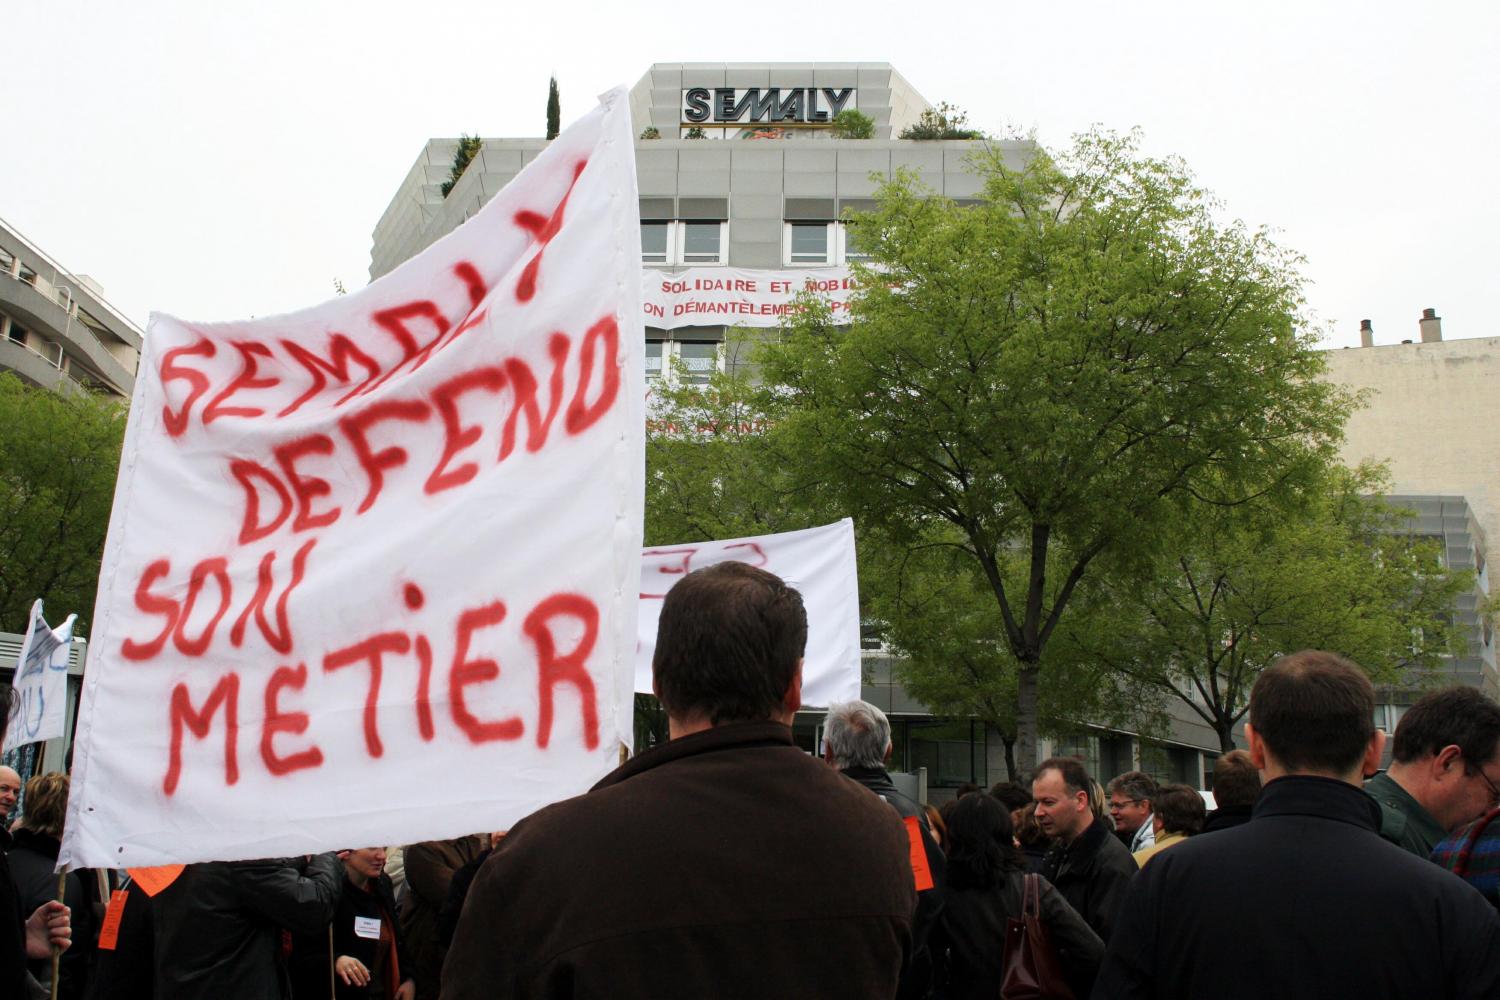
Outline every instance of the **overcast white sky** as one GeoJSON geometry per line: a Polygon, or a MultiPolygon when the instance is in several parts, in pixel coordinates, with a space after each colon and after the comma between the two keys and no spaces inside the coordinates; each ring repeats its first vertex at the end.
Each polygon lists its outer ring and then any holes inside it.
{"type": "Polygon", "coordinates": [[[1500,154],[1500,5],[1492,2],[1244,2],[1028,3],[585,3],[568,0],[526,6],[453,0],[431,3],[190,0],[9,0],[0,6],[0,215],[69,270],[94,276],[117,307],[142,326],[153,308],[205,321],[283,312],[328,298],[338,277],[351,289],[366,283],[371,230],[427,139],[467,132],[490,136],[542,135],[548,75],[559,77],[565,124],[613,84],[633,85],[654,61],[889,61],[930,101],[959,104],[977,127],[1034,129],[1043,144],[1060,145],[1089,124],[1144,129],[1149,152],[1179,154],[1236,217],[1278,230],[1282,242],[1304,254],[1309,303],[1333,345],[1356,344],[1359,319],[1371,318],[1381,344],[1415,336],[1421,308],[1436,307],[1448,338],[1497,335],[1500,202],[1488,191],[1500,154]]]}

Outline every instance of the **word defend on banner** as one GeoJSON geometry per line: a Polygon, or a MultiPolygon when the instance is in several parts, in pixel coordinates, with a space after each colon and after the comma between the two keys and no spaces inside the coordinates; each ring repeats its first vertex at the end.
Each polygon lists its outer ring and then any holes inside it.
{"type": "Polygon", "coordinates": [[[775,271],[714,267],[695,267],[673,272],[643,268],[642,297],[645,325],[665,329],[703,325],[722,325],[746,327],[775,327],[799,310],[798,296],[811,292],[827,302],[834,323],[849,322],[848,301],[858,287],[847,266],[775,271]]]}
{"type": "Polygon", "coordinates": [[[803,668],[802,704],[819,708],[861,697],[861,653],[857,571],[853,522],[847,518],[830,525],[790,532],[729,540],[653,547],[644,550],[641,567],[639,636],[635,674],[635,691],[652,693],[652,665],[662,600],[669,589],[689,572],[723,562],[739,561],[773,572],[801,593],[808,618],[809,630],[803,668]]]}
{"type": "Polygon", "coordinates": [[[43,616],[43,602],[38,598],[31,609],[27,631],[21,647],[13,682],[14,695],[2,750],[7,752],[17,747],[62,737],[65,733],[67,713],[67,675],[70,647],[76,615],[70,615],[56,630],[49,628],[43,616]]]}
{"type": "Polygon", "coordinates": [[[620,741],[632,738],[632,680],[644,466],[638,209],[627,96],[618,89],[557,140],[465,225],[366,289],[299,313],[247,322],[202,324],[153,315],[132,406],[102,571],[62,863],[111,868],[294,855],[371,843],[409,843],[507,827],[543,805],[584,791],[616,764],[620,741]]]}

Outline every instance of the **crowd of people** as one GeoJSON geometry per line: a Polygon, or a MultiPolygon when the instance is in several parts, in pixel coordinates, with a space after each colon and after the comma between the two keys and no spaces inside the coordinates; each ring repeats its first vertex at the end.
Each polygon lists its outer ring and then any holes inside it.
{"type": "MultiPolygon", "coordinates": [[[[1242,749],[1216,758],[1211,812],[1199,790],[1132,770],[1101,783],[1078,758],[1045,759],[1027,781],[964,789],[938,807],[903,794],[887,768],[894,747],[886,715],[862,700],[829,708],[820,760],[792,741],[808,622],[799,593],[773,574],[732,562],[689,574],[663,600],[654,665],[655,690],[667,713],[669,741],[630,759],[586,794],[542,809],[509,830],[399,848],[361,847],[307,858],[189,865],[166,884],[144,886],[121,873],[69,872],[60,902],[54,867],[68,799],[65,774],[30,778],[19,823],[0,829],[0,998],[46,996],[54,951],[62,949],[57,994],[67,1000],[309,1000],[475,1000],[479,998],[884,997],[948,1000],[1024,996],[1120,998],[1498,998],[1500,985],[1500,706],[1468,687],[1429,692],[1406,711],[1393,735],[1389,767],[1368,677],[1336,654],[1308,650],[1281,658],[1255,681],[1242,749]]],[[[0,767],[0,817],[15,807],[21,780],[0,767]]]]}

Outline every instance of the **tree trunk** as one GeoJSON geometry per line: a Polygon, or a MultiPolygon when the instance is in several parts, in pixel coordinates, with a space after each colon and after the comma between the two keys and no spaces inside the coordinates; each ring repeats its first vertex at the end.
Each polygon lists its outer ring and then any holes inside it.
{"type": "Polygon", "coordinates": [[[1219,738],[1222,751],[1226,753],[1237,748],[1233,736],[1233,723],[1223,718],[1215,718],[1214,728],[1219,738]]]}
{"type": "MultiPolygon", "coordinates": [[[[1038,760],[1038,680],[1039,670],[1035,663],[1028,664],[1023,662],[1018,671],[1017,706],[1016,724],[1017,740],[1016,762],[1012,767],[1018,766],[1022,775],[1030,776],[1034,773],[1038,760]]],[[[1013,769],[1012,774],[1020,777],[1013,769]]]]}

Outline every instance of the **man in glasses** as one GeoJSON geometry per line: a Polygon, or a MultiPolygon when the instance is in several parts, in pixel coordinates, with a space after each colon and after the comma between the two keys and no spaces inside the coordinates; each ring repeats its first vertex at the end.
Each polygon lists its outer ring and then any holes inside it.
{"type": "Polygon", "coordinates": [[[1367,782],[1364,789],[1382,806],[1381,836],[1425,859],[1446,835],[1458,831],[1500,803],[1500,706],[1470,686],[1458,686],[1426,694],[1408,709],[1394,733],[1392,764],[1367,782]]]}

